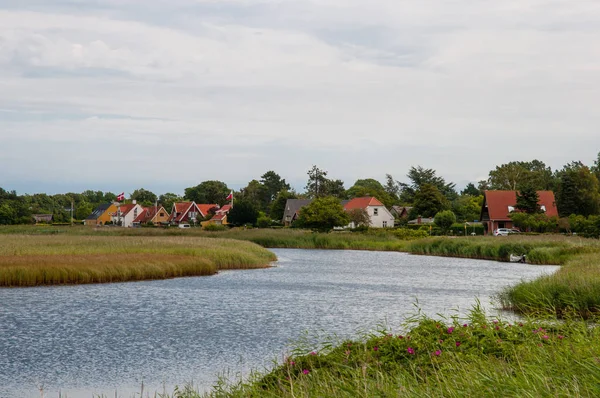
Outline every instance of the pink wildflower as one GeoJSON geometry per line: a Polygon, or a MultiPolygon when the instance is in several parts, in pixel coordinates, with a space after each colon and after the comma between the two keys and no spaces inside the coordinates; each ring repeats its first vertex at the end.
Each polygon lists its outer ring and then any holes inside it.
{"type": "Polygon", "coordinates": [[[556,336],[559,337],[557,338],[561,340],[565,337],[561,335],[560,335],[556,336]]]}
{"type": "Polygon", "coordinates": [[[398,335],[399,340],[400,339],[404,339],[405,338],[401,335],[398,335]]]}
{"type": "Polygon", "coordinates": [[[495,324],[498,324],[498,320],[493,320],[494,325],[495,324]]]}
{"type": "Polygon", "coordinates": [[[434,353],[435,356],[440,356],[442,352],[440,351],[442,350],[436,350],[434,353]]]}
{"type": "Polygon", "coordinates": [[[374,351],[378,351],[378,347],[376,346],[374,347],[373,348],[374,351]]]}
{"type": "Polygon", "coordinates": [[[294,366],[295,364],[295,362],[294,361],[290,361],[289,364],[290,366],[294,366]]]}
{"type": "Polygon", "coordinates": [[[317,355],[317,352],[313,351],[309,354],[312,355],[314,355],[312,356],[317,355]]]}
{"type": "Polygon", "coordinates": [[[543,335],[542,338],[546,340],[550,338],[549,337],[548,335],[543,335]]]}
{"type": "Polygon", "coordinates": [[[442,344],[443,344],[444,340],[439,340],[439,343],[442,344]]]}
{"type": "Polygon", "coordinates": [[[413,348],[409,347],[407,349],[408,354],[413,355],[415,354],[415,350],[413,348]]]}
{"type": "Polygon", "coordinates": [[[304,375],[307,375],[311,372],[309,370],[305,369],[302,371],[304,375]]]}
{"type": "Polygon", "coordinates": [[[457,348],[458,347],[461,345],[461,344],[462,343],[457,341],[455,344],[457,348]]]}
{"type": "Polygon", "coordinates": [[[447,333],[450,334],[452,334],[454,330],[454,327],[451,327],[447,329],[447,333]]]}
{"type": "Polygon", "coordinates": [[[466,327],[464,328],[468,327],[468,324],[464,323],[466,324],[463,324],[463,327],[466,327]]]}

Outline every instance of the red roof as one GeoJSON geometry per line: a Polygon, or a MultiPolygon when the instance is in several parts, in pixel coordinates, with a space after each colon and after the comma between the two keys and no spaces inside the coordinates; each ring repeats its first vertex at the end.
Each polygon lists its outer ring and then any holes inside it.
{"type": "Polygon", "coordinates": [[[146,218],[149,211],[149,210],[144,208],[136,218],[133,222],[136,223],[141,223],[145,222],[147,218],[146,218]]]}
{"type": "Polygon", "coordinates": [[[224,214],[228,213],[231,209],[231,205],[229,204],[227,204],[222,207],[215,213],[220,214],[224,214]]]}
{"type": "Polygon", "coordinates": [[[212,220],[224,220],[222,219],[226,218],[226,214],[218,214],[214,215],[211,219],[212,220]]]}
{"type": "Polygon", "coordinates": [[[122,216],[124,216],[128,214],[132,209],[136,207],[136,204],[124,204],[119,207],[119,211],[120,210],[122,216]]]}
{"type": "Polygon", "coordinates": [[[148,208],[144,208],[143,210],[134,221],[134,222],[139,223],[145,223],[152,220],[158,212],[162,210],[163,211],[168,214],[165,209],[161,206],[157,208],[152,207],[148,208]]]}
{"type": "Polygon", "coordinates": [[[171,213],[170,220],[171,221],[179,222],[187,215],[189,211],[194,210],[200,211],[197,206],[194,202],[179,202],[174,204],[174,211],[171,213]],[[179,215],[176,214],[179,213],[179,215]]]}
{"type": "Polygon", "coordinates": [[[368,196],[367,197],[363,197],[351,199],[348,203],[345,204],[344,208],[345,210],[360,209],[365,209],[370,206],[384,206],[377,198],[368,196]]]}
{"type": "Polygon", "coordinates": [[[217,209],[218,209],[218,205],[216,204],[197,204],[198,209],[199,209],[203,216],[205,216],[209,213],[210,209],[216,208],[217,209]]]}
{"type": "MultiPolygon", "coordinates": [[[[487,204],[488,211],[490,220],[511,220],[508,216],[510,211],[508,206],[515,207],[516,203],[516,191],[484,191],[485,196],[484,205],[487,204]]],[[[538,204],[545,207],[545,214],[549,217],[558,216],[558,211],[557,209],[554,195],[552,191],[537,191],[539,198],[538,204]]]]}

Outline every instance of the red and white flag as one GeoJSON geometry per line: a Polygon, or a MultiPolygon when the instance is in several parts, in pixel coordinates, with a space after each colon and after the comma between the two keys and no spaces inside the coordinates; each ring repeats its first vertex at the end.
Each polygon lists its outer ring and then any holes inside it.
{"type": "Polygon", "coordinates": [[[227,196],[226,200],[232,200],[233,198],[233,192],[232,190],[228,196],[227,196]]]}
{"type": "Polygon", "coordinates": [[[117,195],[117,196],[116,200],[119,201],[119,202],[124,200],[125,198],[124,192],[120,193],[122,194],[117,195]]]}

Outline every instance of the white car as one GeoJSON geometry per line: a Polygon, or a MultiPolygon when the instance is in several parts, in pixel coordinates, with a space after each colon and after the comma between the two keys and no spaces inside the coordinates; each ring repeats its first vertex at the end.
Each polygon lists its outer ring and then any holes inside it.
{"type": "Polygon", "coordinates": [[[503,228],[499,228],[493,231],[493,233],[494,236],[507,236],[510,234],[515,234],[520,233],[520,231],[516,229],[503,228]]]}
{"type": "Polygon", "coordinates": [[[192,227],[189,225],[191,224],[179,224],[178,227],[183,229],[192,227]]]}

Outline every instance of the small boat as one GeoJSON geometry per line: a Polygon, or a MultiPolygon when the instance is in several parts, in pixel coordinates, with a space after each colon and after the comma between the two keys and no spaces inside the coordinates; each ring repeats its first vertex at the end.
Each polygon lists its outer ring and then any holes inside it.
{"type": "Polygon", "coordinates": [[[510,262],[519,263],[525,263],[526,261],[526,256],[524,255],[516,255],[510,254],[509,259],[510,262]]]}

